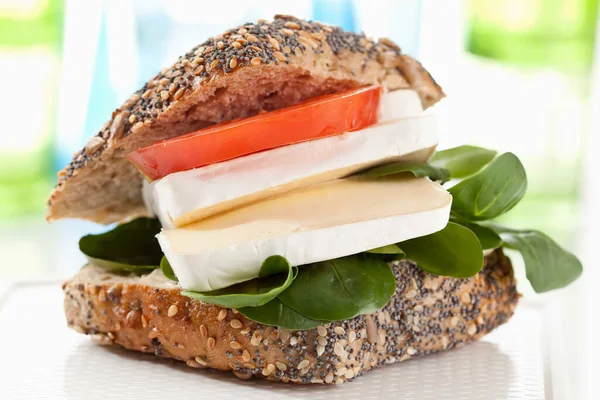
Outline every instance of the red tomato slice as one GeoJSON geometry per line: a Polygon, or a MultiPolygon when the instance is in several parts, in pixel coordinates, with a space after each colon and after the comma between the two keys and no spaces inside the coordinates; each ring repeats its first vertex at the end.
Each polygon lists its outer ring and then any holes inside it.
{"type": "Polygon", "coordinates": [[[292,144],[336,135],[365,128],[377,122],[379,101],[382,91],[379,86],[371,86],[341,93],[323,96],[283,109],[213,126],[188,134],[159,142],[133,152],[128,155],[128,159],[150,180],[159,179],[171,173],[188,170],[228,160],[252,153],[292,144]]]}

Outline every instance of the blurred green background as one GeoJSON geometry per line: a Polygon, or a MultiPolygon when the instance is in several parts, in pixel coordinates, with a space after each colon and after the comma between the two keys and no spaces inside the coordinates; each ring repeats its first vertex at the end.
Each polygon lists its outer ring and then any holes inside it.
{"type": "Polygon", "coordinates": [[[410,0],[401,1],[299,0],[292,3],[273,1],[234,1],[228,13],[219,12],[219,4],[180,0],[81,0],[0,0],[0,71],[5,89],[0,101],[4,124],[0,140],[0,249],[9,262],[0,267],[0,276],[64,275],[76,270],[83,261],[75,245],[80,234],[104,229],[87,223],[71,221],[59,222],[51,229],[43,220],[46,199],[56,179],[56,173],[132,92],[194,44],[235,24],[283,13],[340,25],[347,29],[392,38],[408,53],[417,56],[443,86],[449,98],[435,107],[442,133],[442,148],[469,143],[517,153],[529,170],[530,188],[525,200],[505,218],[513,225],[541,228],[577,252],[582,220],[580,201],[584,184],[583,178],[590,152],[588,144],[592,111],[589,100],[594,96],[591,83],[595,66],[598,0],[462,0],[454,1],[410,0]]]}

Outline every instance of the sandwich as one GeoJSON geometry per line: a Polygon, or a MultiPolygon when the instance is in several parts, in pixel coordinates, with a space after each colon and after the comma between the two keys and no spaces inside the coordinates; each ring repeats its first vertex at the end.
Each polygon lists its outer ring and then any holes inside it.
{"type": "Polygon", "coordinates": [[[540,231],[509,228],[496,221],[521,200],[528,186],[525,171],[517,156],[468,145],[437,151],[439,138],[432,106],[446,96],[423,66],[388,39],[375,40],[328,25],[278,14],[273,21],[262,20],[233,28],[198,45],[135,92],[61,172],[48,203],[47,219],[76,218],[114,225],[103,234],[83,236],[78,245],[90,262],[63,285],[67,325],[99,342],[185,362],[191,367],[230,371],[241,379],[256,377],[283,382],[337,384],[348,382],[376,367],[462,346],[480,338],[511,318],[519,299],[511,263],[503,249],[521,253],[529,282],[537,293],[565,287],[582,273],[579,260],[540,231]]]}

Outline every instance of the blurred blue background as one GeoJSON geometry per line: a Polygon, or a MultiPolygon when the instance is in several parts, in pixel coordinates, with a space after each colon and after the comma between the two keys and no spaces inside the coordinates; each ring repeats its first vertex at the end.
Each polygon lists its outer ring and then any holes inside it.
{"type": "MultiPolygon", "coordinates": [[[[65,277],[75,272],[85,261],[76,248],[80,235],[105,229],[82,221],[60,221],[50,226],[43,220],[46,199],[56,180],[56,173],[134,90],[194,45],[230,27],[278,13],[319,20],[374,37],[389,37],[398,43],[404,51],[419,58],[445,90],[449,97],[435,107],[441,131],[442,148],[468,143],[516,153],[523,161],[529,174],[529,191],[524,201],[508,215],[508,222],[517,226],[543,229],[582,258],[585,266],[584,278],[565,291],[531,298],[533,302],[556,298],[573,323],[565,325],[565,332],[599,332],[597,318],[593,318],[600,296],[592,285],[600,281],[595,265],[595,250],[600,238],[600,210],[598,206],[600,174],[600,68],[597,0],[353,0],[235,1],[220,2],[173,0],[0,0],[0,70],[4,89],[0,101],[3,124],[0,141],[0,278],[35,279],[65,277]]],[[[573,353],[580,354],[586,340],[573,340],[573,353]]],[[[583,379],[573,368],[573,382],[583,379]]],[[[564,361],[582,364],[579,358],[564,361]]],[[[520,289],[528,295],[530,291],[526,286],[520,289]]]]}

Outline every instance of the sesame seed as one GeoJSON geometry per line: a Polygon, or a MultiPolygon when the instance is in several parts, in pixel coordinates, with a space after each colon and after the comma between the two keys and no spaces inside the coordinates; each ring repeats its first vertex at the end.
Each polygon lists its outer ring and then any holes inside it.
{"type": "Polygon", "coordinates": [[[270,372],[266,367],[262,369],[262,374],[265,376],[269,376],[270,374],[270,372]]]}
{"type": "Polygon", "coordinates": [[[283,343],[287,342],[290,337],[291,336],[289,331],[280,330],[279,333],[279,338],[281,341],[281,343],[283,343]]]}
{"type": "Polygon", "coordinates": [[[255,346],[259,346],[262,339],[262,337],[258,331],[255,331],[252,336],[251,340],[251,344],[255,346]]]}
{"type": "Polygon", "coordinates": [[[247,29],[243,28],[241,28],[238,30],[238,34],[242,35],[243,34],[247,33],[248,32],[247,29]]]}
{"type": "Polygon", "coordinates": [[[220,40],[217,44],[217,48],[220,50],[224,49],[224,43],[221,41],[220,40]]]}
{"type": "Polygon", "coordinates": [[[145,328],[147,327],[148,323],[148,322],[145,316],[143,314],[141,317],[142,327],[145,328]]]}
{"type": "Polygon", "coordinates": [[[208,334],[206,326],[202,324],[200,327],[200,330],[201,336],[206,337],[208,334]]]}
{"type": "Polygon", "coordinates": [[[211,62],[210,67],[211,69],[215,69],[219,63],[220,62],[219,59],[216,59],[211,62]]]}
{"type": "Polygon", "coordinates": [[[205,69],[205,66],[203,65],[199,65],[198,68],[195,69],[193,73],[195,74],[193,75],[198,75],[202,73],[205,69]]]}
{"type": "Polygon", "coordinates": [[[234,69],[237,65],[238,63],[236,55],[235,57],[234,55],[230,61],[229,65],[231,69],[234,69]]]}
{"type": "Polygon", "coordinates": [[[227,310],[225,309],[221,309],[217,317],[218,321],[221,321],[225,319],[227,315],[227,310]]]}
{"type": "Polygon", "coordinates": [[[294,52],[297,57],[301,57],[303,54],[301,49],[299,48],[301,47],[295,47],[294,52]]]}
{"type": "Polygon", "coordinates": [[[318,344],[322,346],[326,346],[327,344],[327,339],[325,337],[321,337],[321,336],[317,338],[317,340],[318,344]]]}
{"type": "Polygon", "coordinates": [[[247,327],[245,328],[239,332],[241,333],[239,334],[246,335],[251,331],[251,328],[249,327],[247,327]]]}
{"type": "Polygon", "coordinates": [[[344,380],[342,378],[338,378],[335,382],[336,385],[340,385],[344,383],[344,380]]]}
{"type": "Polygon", "coordinates": [[[257,37],[251,34],[246,34],[245,36],[246,40],[250,41],[251,42],[257,42],[260,40],[257,37]]]}
{"type": "Polygon", "coordinates": [[[344,375],[346,379],[350,379],[354,378],[354,374],[355,375],[353,370],[352,369],[348,369],[345,374],[346,375],[344,375]]]}
{"type": "Polygon", "coordinates": [[[282,28],[281,31],[284,35],[290,37],[294,35],[294,32],[291,30],[286,28],[282,28]]]}
{"type": "Polygon", "coordinates": [[[336,355],[341,357],[345,352],[345,351],[342,345],[338,342],[335,343],[334,348],[334,352],[336,355]]]}
{"type": "Polygon", "coordinates": [[[333,379],[334,379],[334,375],[331,373],[330,373],[326,375],[324,379],[325,383],[332,383],[333,379]]]}
{"type": "Polygon", "coordinates": [[[300,375],[302,376],[306,374],[310,369],[310,367],[306,367],[300,370],[300,375]]]}
{"type": "Polygon", "coordinates": [[[327,335],[327,329],[323,326],[318,326],[317,328],[317,332],[319,336],[326,337],[327,335]]]}
{"type": "Polygon", "coordinates": [[[445,335],[443,336],[442,336],[441,340],[442,346],[444,349],[447,348],[448,344],[449,344],[449,340],[447,336],[445,335]]]}
{"type": "Polygon", "coordinates": [[[318,43],[313,40],[309,38],[303,37],[302,36],[297,39],[302,43],[302,44],[308,47],[315,49],[318,47],[318,43]]]}
{"type": "Polygon", "coordinates": [[[324,353],[325,349],[326,348],[322,345],[320,344],[316,346],[316,351],[318,356],[320,356],[324,353]]]}
{"type": "Polygon", "coordinates": [[[114,340],[115,338],[114,334],[112,332],[108,332],[107,335],[109,339],[114,340]]]}
{"type": "Polygon", "coordinates": [[[472,336],[473,335],[477,333],[477,325],[473,323],[471,324],[470,324],[467,330],[467,333],[472,336]]]}
{"type": "Polygon", "coordinates": [[[250,353],[245,349],[242,354],[242,359],[246,362],[250,361],[251,357],[250,353]]]}
{"type": "Polygon", "coordinates": [[[291,346],[295,346],[297,344],[298,340],[298,338],[296,336],[292,336],[290,339],[290,344],[291,346]]]}
{"type": "Polygon", "coordinates": [[[348,335],[348,341],[349,343],[353,343],[356,339],[356,333],[354,331],[350,331],[348,335]]]}
{"type": "Polygon", "coordinates": [[[278,362],[275,363],[278,370],[279,369],[281,371],[286,371],[287,369],[287,365],[283,363],[278,361],[278,362]]]}
{"type": "Polygon", "coordinates": [[[342,335],[346,333],[345,329],[339,326],[337,326],[334,328],[334,332],[339,335],[342,335]]]}
{"type": "Polygon", "coordinates": [[[291,53],[291,49],[290,46],[286,46],[283,48],[283,52],[287,54],[290,54],[291,53]]]}
{"type": "Polygon", "coordinates": [[[396,50],[400,50],[400,48],[396,43],[391,40],[387,38],[384,37],[379,39],[379,42],[387,46],[396,50]]]}
{"type": "Polygon", "coordinates": [[[252,373],[250,372],[244,372],[233,369],[232,372],[237,378],[244,380],[250,379],[252,377],[252,373]]]}
{"type": "Polygon", "coordinates": [[[322,29],[327,32],[329,33],[333,32],[333,29],[331,27],[327,26],[322,26],[322,29]]]}
{"type": "Polygon", "coordinates": [[[458,323],[459,322],[459,318],[456,316],[455,316],[451,318],[450,322],[452,326],[456,326],[458,323]]]}
{"type": "Polygon", "coordinates": [[[161,95],[162,100],[166,100],[170,97],[170,93],[169,92],[165,90],[160,92],[160,97],[161,95]]]}
{"type": "Polygon", "coordinates": [[[254,45],[248,46],[251,47],[249,48],[255,51],[260,53],[261,51],[262,53],[262,49],[261,48],[254,45]]]}
{"type": "Polygon", "coordinates": [[[470,295],[468,292],[463,292],[460,297],[462,302],[466,303],[470,303],[471,300],[470,295]]]}
{"type": "Polygon", "coordinates": [[[159,85],[161,86],[165,86],[169,83],[169,79],[165,78],[163,78],[159,80],[159,85]]]}
{"type": "Polygon", "coordinates": [[[238,342],[234,340],[230,342],[230,347],[237,350],[242,348],[242,345],[238,342]]]}
{"type": "Polygon", "coordinates": [[[168,316],[171,317],[175,316],[178,312],[178,307],[174,304],[170,306],[167,313],[168,316]]]}
{"type": "Polygon", "coordinates": [[[273,364],[271,363],[267,365],[267,368],[270,373],[275,373],[276,371],[276,366],[273,364]]]}
{"type": "Polygon", "coordinates": [[[131,114],[128,120],[131,124],[135,123],[137,120],[137,116],[135,114],[131,114]]]}
{"type": "Polygon", "coordinates": [[[410,299],[416,297],[417,293],[416,290],[412,289],[405,293],[405,298],[410,299]]]}
{"type": "Polygon", "coordinates": [[[409,347],[406,349],[406,353],[412,356],[413,355],[417,353],[417,350],[413,347],[409,347]]]}
{"type": "Polygon", "coordinates": [[[251,65],[256,66],[261,64],[262,62],[261,58],[257,57],[253,58],[252,58],[251,62],[250,60],[251,65]]]}
{"type": "Polygon", "coordinates": [[[270,37],[269,42],[274,49],[276,50],[280,50],[280,46],[278,41],[275,39],[270,37]]]}
{"type": "Polygon", "coordinates": [[[304,359],[298,364],[297,369],[301,370],[309,366],[310,362],[308,360],[304,359]]]}
{"type": "Polygon", "coordinates": [[[213,52],[214,48],[213,46],[208,46],[203,53],[205,55],[213,52]]]}
{"type": "Polygon", "coordinates": [[[423,306],[419,304],[418,306],[417,304],[414,308],[414,311],[418,312],[422,312],[424,308],[423,307],[423,306]]]}
{"type": "Polygon", "coordinates": [[[285,62],[286,60],[286,58],[284,54],[278,51],[274,51],[276,52],[273,52],[273,56],[280,62],[285,62]]]}
{"type": "Polygon", "coordinates": [[[233,47],[237,49],[238,50],[242,49],[242,44],[236,41],[235,41],[230,45],[233,47]]]}
{"type": "Polygon", "coordinates": [[[183,87],[176,92],[175,93],[173,97],[174,97],[174,100],[179,100],[184,94],[186,89],[183,87]]]}
{"type": "Polygon", "coordinates": [[[216,342],[214,338],[213,337],[209,337],[207,340],[207,347],[211,352],[214,349],[216,342]]]}
{"type": "Polygon", "coordinates": [[[102,137],[98,136],[93,136],[87,143],[85,147],[85,153],[89,156],[93,155],[94,154],[105,144],[105,140],[102,137]]]}
{"type": "Polygon", "coordinates": [[[235,329],[238,329],[242,327],[243,325],[240,320],[236,319],[232,319],[230,322],[230,326],[235,329]]]}
{"type": "Polygon", "coordinates": [[[207,364],[206,358],[202,356],[196,356],[195,359],[196,362],[201,365],[206,366],[207,364]]]}
{"type": "Polygon", "coordinates": [[[283,25],[288,28],[297,30],[301,28],[300,27],[297,23],[290,21],[288,21],[283,25]]]}
{"type": "Polygon", "coordinates": [[[250,362],[246,363],[244,363],[243,367],[247,369],[252,369],[256,368],[256,365],[254,363],[250,362]]]}

